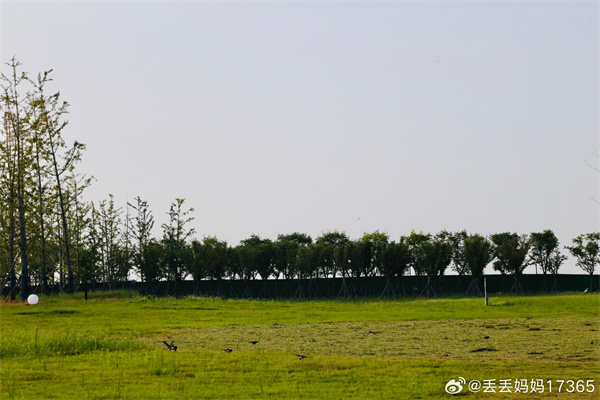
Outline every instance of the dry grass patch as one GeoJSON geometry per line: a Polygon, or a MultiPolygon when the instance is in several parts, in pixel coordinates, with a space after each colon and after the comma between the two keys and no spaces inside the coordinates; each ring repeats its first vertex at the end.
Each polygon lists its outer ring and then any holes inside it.
{"type": "MultiPolygon", "coordinates": [[[[562,361],[594,361],[600,359],[600,320],[593,318],[580,317],[571,319],[566,323],[563,319],[545,318],[508,318],[477,320],[341,322],[280,325],[234,325],[171,329],[167,335],[178,343],[179,351],[222,351],[228,347],[237,352],[279,352],[357,357],[395,357],[458,360],[468,360],[523,361],[547,360],[562,361]],[[259,340],[255,346],[249,342],[259,340]]],[[[143,338],[144,342],[160,348],[165,336],[152,336],[143,338]]]]}

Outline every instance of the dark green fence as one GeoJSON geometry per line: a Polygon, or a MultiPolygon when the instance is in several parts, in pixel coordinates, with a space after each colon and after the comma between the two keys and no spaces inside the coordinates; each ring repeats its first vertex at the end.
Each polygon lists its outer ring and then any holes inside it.
{"type": "MultiPolygon", "coordinates": [[[[389,280],[385,277],[299,279],[287,280],[283,279],[255,280],[219,280],[185,281],[176,287],[173,282],[161,281],[153,284],[131,281],[116,285],[111,289],[121,289],[137,291],[144,295],[169,296],[214,296],[226,298],[267,299],[290,299],[339,298],[343,299],[364,297],[391,298],[410,296],[418,297],[471,296],[483,296],[484,280],[474,282],[472,276],[462,276],[451,275],[429,281],[426,276],[405,276],[400,279],[396,277],[389,280]]],[[[574,291],[597,291],[600,286],[600,275],[562,274],[558,276],[529,274],[520,276],[517,281],[513,276],[491,275],[485,277],[485,284],[488,294],[501,293],[529,294],[574,291]]],[[[108,285],[94,285],[89,291],[108,290],[108,285]]],[[[2,298],[8,298],[11,289],[6,285],[2,290],[2,298]]],[[[61,293],[60,286],[50,288],[53,293],[61,293]]]]}
{"type": "MultiPolygon", "coordinates": [[[[293,298],[297,299],[374,297],[391,298],[406,296],[415,296],[436,297],[452,295],[481,295],[484,289],[484,280],[475,283],[471,276],[461,276],[452,275],[430,281],[425,276],[407,276],[400,278],[373,277],[367,278],[331,278],[295,280],[278,279],[245,281],[241,280],[205,280],[198,282],[186,281],[179,285],[176,294],[173,282],[159,282],[152,285],[138,282],[130,282],[123,288],[137,290],[141,293],[160,296],[167,295],[183,295],[216,296],[228,298],[293,298]]],[[[484,277],[488,293],[535,293],[590,290],[597,291],[600,284],[600,275],[573,275],[563,274],[555,276],[533,275],[521,275],[516,282],[513,276],[491,275],[484,277]]]]}

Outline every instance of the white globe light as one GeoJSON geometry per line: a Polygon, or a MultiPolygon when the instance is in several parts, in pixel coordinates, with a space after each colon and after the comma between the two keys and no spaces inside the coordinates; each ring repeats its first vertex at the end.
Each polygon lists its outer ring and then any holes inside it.
{"type": "Polygon", "coordinates": [[[34,305],[38,303],[39,299],[37,295],[33,294],[32,294],[28,296],[27,300],[30,305],[34,305]]]}

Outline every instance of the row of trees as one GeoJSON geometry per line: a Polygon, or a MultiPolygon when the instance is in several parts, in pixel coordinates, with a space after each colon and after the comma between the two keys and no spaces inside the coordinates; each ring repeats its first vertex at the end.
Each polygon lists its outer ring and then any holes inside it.
{"type": "MultiPolygon", "coordinates": [[[[60,93],[47,94],[46,86],[51,82],[50,70],[33,79],[20,70],[20,64],[13,58],[7,75],[2,74],[2,134],[0,146],[0,272],[13,297],[18,289],[23,300],[34,287],[46,293],[55,288],[70,292],[99,282],[115,288],[135,273],[150,288],[160,280],[174,281],[176,293],[184,280],[191,277],[197,282],[204,280],[241,279],[245,280],[277,278],[295,279],[386,276],[390,279],[412,273],[428,277],[428,290],[435,291],[448,268],[461,275],[471,275],[476,283],[490,263],[497,272],[515,277],[515,287],[519,291],[518,278],[528,264],[539,266],[544,274],[555,275],[566,257],[561,254],[556,236],[549,230],[529,235],[501,233],[486,237],[465,232],[442,232],[431,234],[413,232],[394,241],[378,230],[354,241],[341,232],[327,232],[313,240],[309,235],[300,233],[280,235],[274,241],[253,235],[233,247],[215,237],[195,238],[196,231],[191,227],[193,209],[186,207],[184,199],[175,199],[168,211],[168,222],[162,225],[162,237],[154,238],[154,217],[147,202],[138,197],[124,207],[117,206],[112,195],[99,202],[84,202],[81,196],[92,180],[76,170],[86,146],[78,142],[68,145],[63,137],[68,104],[60,99],[60,93]]],[[[598,262],[600,234],[579,235],[568,249],[587,273],[592,274],[598,262]]]]}
{"type": "MultiPolygon", "coordinates": [[[[173,293],[178,293],[183,281],[190,277],[197,283],[204,279],[219,281],[226,279],[252,280],[257,279],[310,279],[334,277],[351,278],[381,276],[402,278],[406,273],[428,277],[427,291],[429,295],[443,289],[443,276],[449,269],[460,275],[470,275],[473,280],[473,291],[480,290],[481,279],[487,267],[491,265],[494,271],[514,277],[514,290],[521,291],[519,277],[527,266],[534,265],[544,273],[553,276],[556,286],[556,275],[567,256],[561,254],[558,240],[553,232],[549,230],[528,235],[504,232],[486,237],[464,231],[456,232],[443,231],[435,234],[413,232],[394,241],[384,232],[365,233],[360,239],[351,240],[344,232],[327,232],[313,240],[309,235],[301,233],[280,235],[274,241],[253,235],[233,247],[215,237],[195,238],[195,231],[191,226],[193,208],[186,208],[184,199],[177,199],[170,205],[168,223],[162,225],[162,239],[153,238],[154,218],[147,202],[138,197],[124,209],[115,206],[113,196],[84,209],[89,211],[82,216],[83,228],[76,254],[80,257],[72,260],[76,279],[85,289],[87,285],[101,283],[113,288],[126,281],[131,273],[136,273],[145,285],[145,290],[152,293],[157,281],[166,280],[174,283],[173,293]]],[[[579,235],[568,249],[584,271],[592,275],[599,260],[600,233],[579,235]]],[[[50,269],[52,278],[61,285],[67,280],[57,265],[50,269]]],[[[43,288],[43,277],[39,269],[32,272],[33,282],[43,288]]]]}

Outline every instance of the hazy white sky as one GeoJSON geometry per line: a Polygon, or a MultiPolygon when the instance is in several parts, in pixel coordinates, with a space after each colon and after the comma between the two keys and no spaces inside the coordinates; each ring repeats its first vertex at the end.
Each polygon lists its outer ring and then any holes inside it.
{"type": "MultiPolygon", "coordinates": [[[[87,192],[87,199],[104,199],[112,192],[121,207],[138,195],[149,202],[160,227],[172,200],[182,196],[194,211],[197,236],[213,235],[234,245],[254,233],[274,240],[279,233],[305,232],[314,237],[336,228],[354,238],[375,230],[386,232],[395,240],[413,230],[435,233],[443,229],[488,235],[497,232],[529,233],[552,229],[566,246],[575,235],[598,230],[598,175],[584,161],[597,165],[598,133],[598,2],[193,2],[1,2],[1,57],[4,64],[15,54],[30,74],[53,68],[54,88],[71,104],[67,137],[88,144],[80,170],[98,179],[87,192]]],[[[581,272],[570,259],[564,272],[581,272]]]]}

